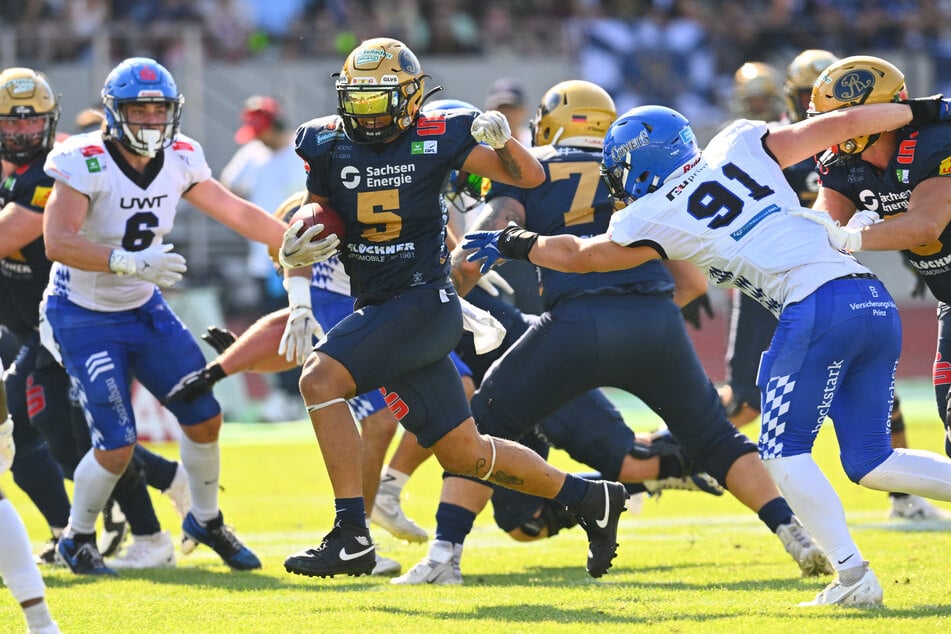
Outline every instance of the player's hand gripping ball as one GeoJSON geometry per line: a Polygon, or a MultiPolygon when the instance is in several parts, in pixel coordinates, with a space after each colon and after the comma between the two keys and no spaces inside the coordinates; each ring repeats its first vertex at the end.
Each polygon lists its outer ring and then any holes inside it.
{"type": "Polygon", "coordinates": [[[301,206],[288,221],[290,225],[285,233],[279,257],[280,263],[284,268],[293,268],[305,266],[328,259],[337,253],[341,240],[345,235],[345,225],[340,215],[329,206],[323,206],[316,203],[309,203],[301,206]]]}
{"type": "Polygon", "coordinates": [[[331,207],[314,202],[302,205],[293,215],[288,222],[289,226],[299,220],[304,222],[297,234],[298,237],[302,237],[305,231],[317,224],[323,224],[323,230],[312,236],[310,242],[316,242],[332,234],[336,235],[338,239],[343,240],[345,236],[345,225],[341,216],[331,207]]]}

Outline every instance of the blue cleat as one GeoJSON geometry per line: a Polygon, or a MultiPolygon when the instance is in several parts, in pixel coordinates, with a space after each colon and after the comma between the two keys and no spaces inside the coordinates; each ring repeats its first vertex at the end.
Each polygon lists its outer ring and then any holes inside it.
{"type": "Polygon", "coordinates": [[[262,568],[262,564],[256,555],[241,543],[230,527],[224,525],[221,511],[216,518],[208,521],[203,526],[190,511],[184,519],[182,527],[184,535],[182,540],[189,539],[211,547],[222,559],[227,565],[236,570],[250,570],[262,568]]]}
{"type": "Polygon", "coordinates": [[[75,534],[71,537],[62,536],[57,543],[57,557],[70,568],[73,573],[83,575],[117,575],[115,571],[104,564],[103,559],[97,548],[95,532],[90,534],[75,534]]]}

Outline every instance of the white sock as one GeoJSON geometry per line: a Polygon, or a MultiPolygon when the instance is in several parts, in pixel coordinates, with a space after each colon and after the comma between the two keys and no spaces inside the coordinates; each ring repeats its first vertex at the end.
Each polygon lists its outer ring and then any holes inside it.
{"type": "Polygon", "coordinates": [[[46,602],[41,602],[23,609],[29,628],[29,632],[58,632],[60,631],[53,620],[46,602]]]}
{"type": "Polygon", "coordinates": [[[3,546],[0,550],[0,576],[19,604],[31,599],[42,598],[45,594],[45,586],[41,575],[33,559],[30,541],[22,520],[8,499],[0,499],[0,533],[3,537],[3,546]]]}
{"type": "Polygon", "coordinates": [[[380,484],[389,487],[395,488],[397,492],[401,492],[408,480],[410,475],[399,471],[392,468],[388,465],[384,465],[380,477],[380,484]]]}
{"type": "Polygon", "coordinates": [[[852,567],[864,560],[848,529],[844,510],[840,499],[809,453],[795,456],[764,460],[766,468],[796,515],[822,548],[837,570],[852,567]]]}
{"type": "Polygon", "coordinates": [[[881,464],[862,478],[859,482],[862,486],[883,491],[899,491],[944,501],[951,501],[951,460],[933,452],[909,449],[895,449],[891,455],[881,464]]]}
{"type": "Polygon", "coordinates": [[[95,457],[94,450],[90,449],[83,457],[74,471],[74,492],[67,537],[78,533],[87,534],[95,532],[96,519],[102,511],[121,475],[111,473],[102,466],[95,457]]]}
{"type": "Polygon", "coordinates": [[[180,455],[188,477],[188,482],[192,500],[191,512],[199,521],[206,522],[217,517],[219,512],[218,501],[218,490],[220,470],[220,451],[218,442],[206,443],[195,443],[183,434],[180,441],[180,455]]]}

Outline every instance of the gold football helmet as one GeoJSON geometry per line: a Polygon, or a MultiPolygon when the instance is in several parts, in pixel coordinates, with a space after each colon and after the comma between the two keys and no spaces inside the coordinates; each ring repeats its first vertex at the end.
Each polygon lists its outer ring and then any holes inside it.
{"type": "MultiPolygon", "coordinates": [[[[284,223],[288,223],[290,219],[300,208],[304,203],[307,198],[307,192],[302,190],[292,194],[283,201],[271,215],[284,223]]],[[[279,256],[278,249],[272,246],[268,246],[268,254],[277,270],[282,270],[282,266],[279,261],[279,256]]]]}
{"type": "Polygon", "coordinates": [[[596,149],[601,149],[608,129],[617,117],[615,105],[609,94],[599,86],[591,82],[579,80],[569,80],[557,84],[546,92],[529,124],[534,146],[558,145],[596,149]]]}
{"type": "Polygon", "coordinates": [[[796,56],[787,68],[785,81],[783,88],[787,114],[791,122],[795,122],[805,119],[810,100],[813,85],[821,72],[840,59],[829,51],[817,49],[808,49],[796,56]]]}
{"type": "Polygon", "coordinates": [[[782,98],[780,73],[773,66],[760,62],[746,62],[736,72],[734,76],[732,109],[736,117],[767,121],[777,121],[781,116],[784,109],[784,103],[782,98]]]}
{"type": "Polygon", "coordinates": [[[414,124],[424,98],[425,78],[415,54],[402,42],[389,38],[374,38],[363,42],[349,54],[340,72],[335,75],[338,100],[338,112],[343,119],[345,132],[351,140],[357,143],[383,143],[395,139],[414,124]]]}
{"type": "Polygon", "coordinates": [[[55,138],[56,126],[60,113],[57,96],[46,78],[32,69],[13,67],[0,72],[0,157],[18,165],[27,164],[39,153],[52,147],[55,138]],[[37,121],[37,125],[31,126],[22,122],[28,120],[37,121]],[[32,128],[25,131],[24,127],[32,128]]]}
{"type": "MultiPolygon", "coordinates": [[[[809,115],[824,113],[840,108],[866,104],[895,102],[907,98],[907,92],[902,72],[895,66],[881,58],[869,56],[852,56],[840,60],[827,67],[820,75],[812,89],[809,115]]],[[[880,134],[853,138],[830,149],[832,153],[840,157],[844,155],[858,155],[877,140],[880,134]]]]}

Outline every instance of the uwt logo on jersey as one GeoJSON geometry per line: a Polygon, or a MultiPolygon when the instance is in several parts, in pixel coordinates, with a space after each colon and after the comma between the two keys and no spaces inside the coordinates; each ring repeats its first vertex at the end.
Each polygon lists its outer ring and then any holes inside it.
{"type": "Polygon", "coordinates": [[[164,194],[150,197],[142,197],[120,198],[120,207],[123,209],[150,209],[161,206],[163,200],[169,196],[164,194]]]}

